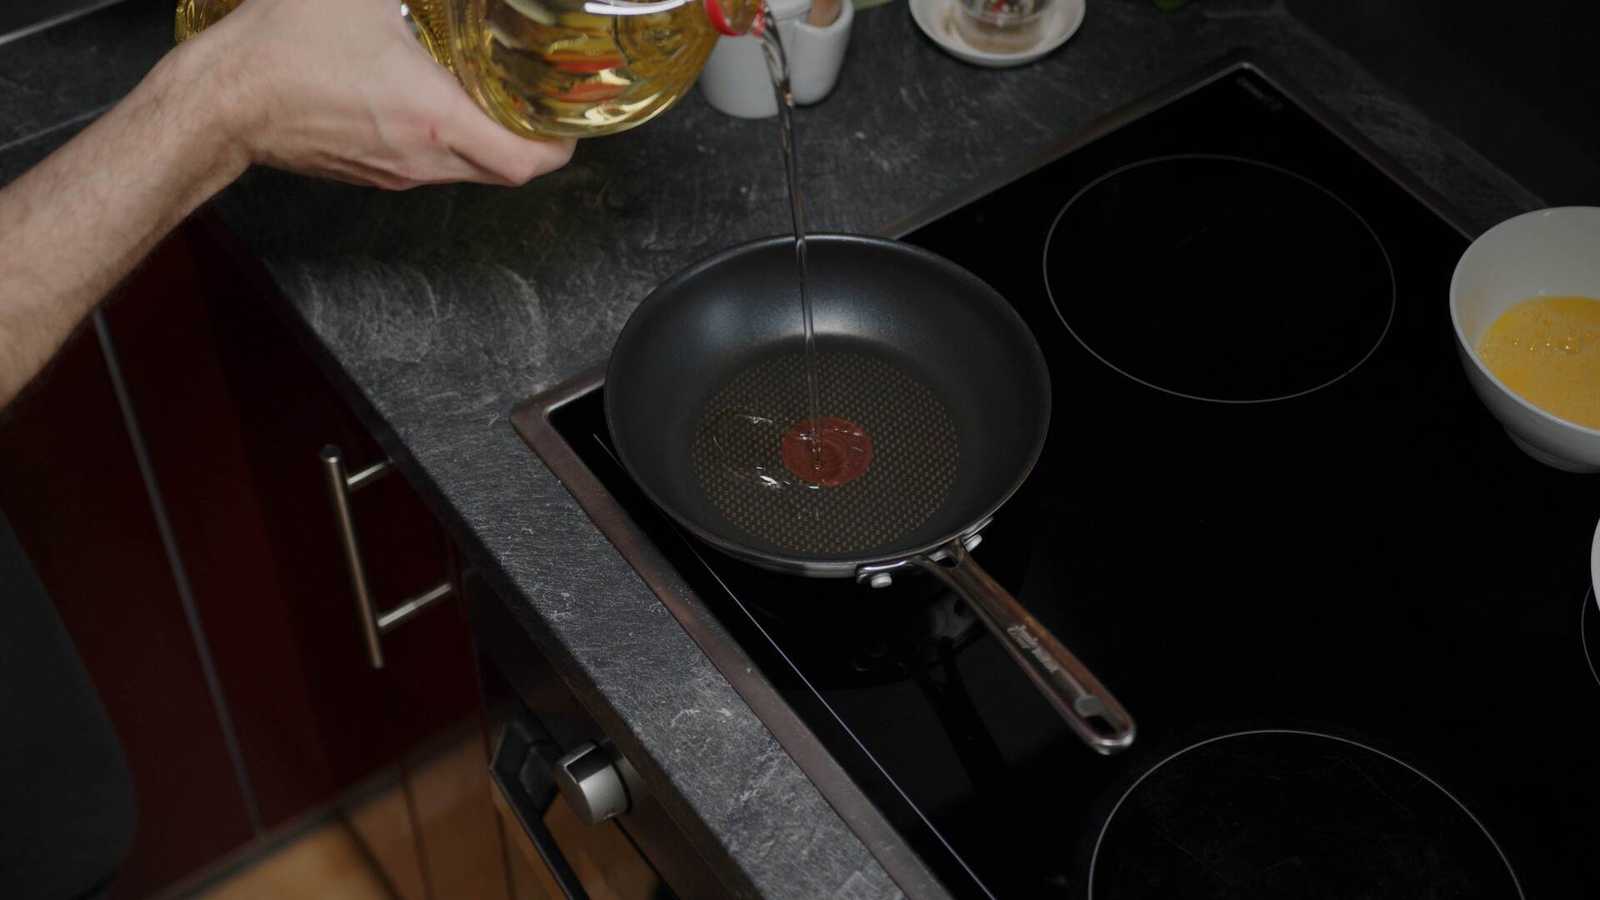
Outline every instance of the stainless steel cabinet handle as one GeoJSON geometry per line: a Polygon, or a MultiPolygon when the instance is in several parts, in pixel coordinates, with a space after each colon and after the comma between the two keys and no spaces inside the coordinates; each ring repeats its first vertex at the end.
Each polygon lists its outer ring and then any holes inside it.
{"type": "Polygon", "coordinates": [[[320,453],[354,595],[370,663],[375,670],[385,667],[380,638],[454,592],[453,584],[447,581],[403,601],[390,610],[379,612],[372,599],[350,506],[350,494],[380,479],[393,469],[389,461],[378,462],[347,477],[340,449],[328,444],[320,453]]]}
{"type": "Polygon", "coordinates": [[[587,742],[556,761],[553,774],[557,788],[580,820],[589,825],[595,825],[626,812],[629,807],[629,800],[623,777],[607,751],[593,742],[587,742]]]}

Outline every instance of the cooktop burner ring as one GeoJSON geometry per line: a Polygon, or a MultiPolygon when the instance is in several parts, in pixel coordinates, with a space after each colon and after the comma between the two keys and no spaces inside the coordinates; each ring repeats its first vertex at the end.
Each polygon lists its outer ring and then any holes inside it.
{"type": "MultiPolygon", "coordinates": [[[[1397,308],[1397,285],[1392,261],[1381,237],[1361,213],[1338,194],[1298,172],[1266,162],[1236,155],[1196,153],[1158,156],[1132,162],[1100,175],[1073,195],[1056,215],[1046,236],[1042,262],[1046,294],[1058,318],[1069,333],[1092,357],[1127,379],[1163,393],[1187,399],[1231,405],[1247,405],[1290,400],[1330,387],[1360,369],[1382,346],[1392,326],[1397,308]],[[1348,215],[1347,232],[1364,236],[1367,240],[1355,239],[1377,271],[1376,261],[1381,259],[1382,277],[1387,279],[1387,290],[1378,289],[1383,307],[1381,327],[1373,318],[1350,348],[1331,348],[1341,359],[1320,367],[1325,370],[1314,376],[1252,391],[1230,384],[1187,386],[1174,382],[1197,372],[1157,373],[1147,359],[1141,373],[1138,359],[1113,359],[1130,352],[1128,347],[1107,349],[1108,334],[1085,336],[1083,322],[1075,329],[1051,275],[1053,254],[1058,248],[1057,241],[1069,214],[1093,192],[1136,170],[1151,169],[1186,163],[1223,163],[1244,166],[1245,170],[1287,180],[1284,184],[1311,189],[1303,195],[1332,201],[1331,209],[1341,209],[1348,215]]],[[[1190,349],[1204,342],[1189,340],[1191,329],[1180,325],[1173,330],[1185,338],[1174,343],[1190,349]]],[[[1266,359],[1248,379],[1267,372],[1282,373],[1282,369],[1266,359]]],[[[1343,329],[1360,326],[1360,318],[1340,324],[1343,329]]],[[[1104,233],[1104,219],[1095,219],[1096,233],[1104,233]]],[[[1228,356],[1219,349],[1207,356],[1212,360],[1228,356]]],[[[1265,254],[1262,259],[1278,261],[1277,255],[1265,254]]],[[[1293,341],[1279,341],[1280,352],[1293,341]]],[[[1085,254],[1084,259],[1098,259],[1101,254],[1085,254]]],[[[1313,219],[1332,227],[1333,220],[1313,219]]],[[[1100,249],[1118,245],[1113,240],[1100,249]]],[[[1307,334],[1320,333],[1314,327],[1307,334]]],[[[1211,367],[1198,364],[1195,369],[1211,367]]],[[[1209,230],[1201,227],[1196,234],[1209,230]]],[[[1274,234],[1283,229],[1269,229],[1274,234]]]]}
{"type": "Polygon", "coordinates": [[[1494,849],[1518,897],[1525,900],[1526,895],[1514,869],[1500,844],[1484,824],[1461,799],[1423,771],[1401,759],[1374,747],[1351,739],[1315,731],[1285,728],[1244,730],[1218,735],[1193,743],[1170,754],[1142,773],[1122,793],[1102,821],[1093,846],[1087,877],[1087,899],[1095,900],[1096,879],[1108,832],[1127,802],[1150,777],[1178,759],[1198,750],[1232,739],[1265,736],[1285,736],[1318,738],[1367,751],[1379,758],[1397,764],[1445,797],[1467,817],[1494,849]]]}
{"type": "Polygon", "coordinates": [[[1596,683],[1600,686],[1600,670],[1596,666],[1587,631],[1589,627],[1589,617],[1594,610],[1590,609],[1600,603],[1600,599],[1595,596],[1594,589],[1590,588],[1586,591],[1580,610],[1579,630],[1580,636],[1580,641],[1587,667],[1596,683]]]}

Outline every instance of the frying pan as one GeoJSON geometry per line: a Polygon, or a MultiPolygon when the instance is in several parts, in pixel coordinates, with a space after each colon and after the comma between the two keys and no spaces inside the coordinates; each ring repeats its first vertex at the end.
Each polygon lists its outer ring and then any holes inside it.
{"type": "Polygon", "coordinates": [[[808,577],[850,577],[880,587],[909,567],[929,572],[961,595],[1077,735],[1099,753],[1111,754],[1132,744],[1135,725],[1120,704],[1074,656],[971,558],[982,529],[1029,474],[1045,442],[1051,405],[1049,372],[1031,332],[1005,300],[984,282],[947,260],[907,244],[862,236],[811,235],[807,241],[823,415],[844,417],[868,432],[874,449],[866,474],[842,486],[813,490],[799,482],[758,476],[777,472],[782,429],[808,419],[793,238],[779,237],[734,247],[678,273],[651,293],[628,320],[608,362],[604,409],[618,457],[646,495],[685,529],[732,556],[766,568],[808,577]]]}

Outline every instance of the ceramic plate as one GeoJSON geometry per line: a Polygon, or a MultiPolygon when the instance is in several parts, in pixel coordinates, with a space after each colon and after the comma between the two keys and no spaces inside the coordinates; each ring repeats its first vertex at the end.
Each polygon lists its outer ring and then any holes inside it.
{"type": "Polygon", "coordinates": [[[982,66],[1000,68],[1025,64],[1041,58],[1065,43],[1080,27],[1085,15],[1085,0],[1054,0],[1043,24],[1041,42],[1028,50],[1012,53],[998,53],[974,49],[959,35],[952,17],[959,14],[954,0],[910,0],[911,11],[914,19],[923,32],[947,52],[965,61],[982,66]]]}

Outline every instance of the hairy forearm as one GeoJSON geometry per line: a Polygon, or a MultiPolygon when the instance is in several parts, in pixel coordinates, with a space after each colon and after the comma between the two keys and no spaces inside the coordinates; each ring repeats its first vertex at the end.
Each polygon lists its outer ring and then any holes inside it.
{"type": "Polygon", "coordinates": [[[573,142],[524,140],[494,123],[418,44],[391,0],[252,0],[166,56],[133,93],[40,165],[0,192],[0,409],[28,383],[94,306],[181,219],[254,162],[309,174],[393,189],[460,180],[515,186],[567,163],[573,142]]]}
{"type": "Polygon", "coordinates": [[[227,86],[211,80],[217,70],[208,64],[205,48],[196,43],[170,53],[131,94],[43,162],[0,191],[0,407],[7,405],[44,365],[98,301],[120,281],[162,237],[207,198],[242,173],[249,160],[231,133],[223,95],[227,86]]]}

